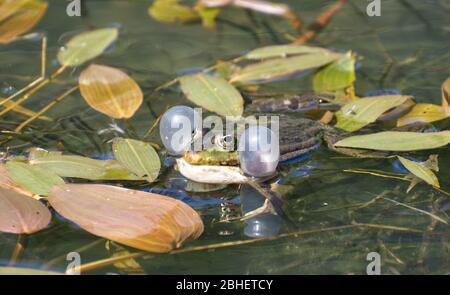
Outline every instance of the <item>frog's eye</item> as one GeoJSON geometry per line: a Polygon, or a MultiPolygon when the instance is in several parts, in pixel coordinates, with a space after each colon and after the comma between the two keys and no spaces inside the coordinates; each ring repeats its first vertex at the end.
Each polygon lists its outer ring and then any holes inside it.
{"type": "Polygon", "coordinates": [[[186,106],[175,106],[165,112],[161,119],[160,126],[160,134],[162,142],[170,155],[181,155],[188,150],[195,134],[196,134],[195,121],[196,113],[194,109],[186,106]]]}
{"type": "Polygon", "coordinates": [[[279,146],[279,140],[277,135],[268,128],[261,126],[252,126],[246,130],[241,136],[239,140],[239,153],[241,169],[249,175],[256,177],[262,177],[269,176],[275,173],[279,160],[280,155],[279,146]]]}

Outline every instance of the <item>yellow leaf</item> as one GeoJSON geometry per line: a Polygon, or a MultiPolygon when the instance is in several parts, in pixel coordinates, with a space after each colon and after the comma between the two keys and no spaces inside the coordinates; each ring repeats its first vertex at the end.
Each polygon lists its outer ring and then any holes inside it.
{"type": "Polygon", "coordinates": [[[138,84],[125,73],[115,68],[93,64],[81,73],[79,81],[81,94],[89,105],[96,110],[113,118],[118,119],[126,119],[132,117],[141,105],[143,100],[143,94],[138,84]]]}
{"type": "Polygon", "coordinates": [[[415,176],[419,178],[427,183],[431,185],[439,188],[440,186],[439,182],[436,176],[431,169],[425,166],[424,163],[420,163],[409,160],[400,156],[398,156],[399,159],[405,168],[415,176]]]}
{"type": "MultiPolygon", "coordinates": [[[[16,105],[12,110],[12,111],[25,115],[29,117],[32,117],[36,115],[36,113],[26,108],[19,105],[16,105]]],[[[10,107],[10,106],[15,104],[15,102],[13,101],[8,101],[4,103],[3,102],[3,107],[6,108],[10,107]]],[[[40,116],[39,119],[47,121],[52,121],[52,119],[46,116],[40,116]]],[[[0,103],[2,103],[4,99],[2,98],[0,98],[0,103]]]]}
{"type": "Polygon", "coordinates": [[[185,23],[199,20],[200,18],[199,14],[193,9],[187,6],[180,5],[178,0],[155,0],[149,8],[148,12],[151,17],[158,21],[166,23],[173,23],[180,22],[185,23]]]}
{"type": "Polygon", "coordinates": [[[442,106],[431,104],[425,104],[421,103],[415,105],[411,111],[402,117],[397,121],[397,126],[399,127],[419,122],[424,122],[428,123],[437,121],[442,120],[448,118],[450,114],[447,114],[442,106]]]}
{"type": "Polygon", "coordinates": [[[39,22],[46,12],[48,5],[47,1],[37,0],[0,0],[0,44],[7,44],[17,39],[21,35],[29,31],[39,22]]]}

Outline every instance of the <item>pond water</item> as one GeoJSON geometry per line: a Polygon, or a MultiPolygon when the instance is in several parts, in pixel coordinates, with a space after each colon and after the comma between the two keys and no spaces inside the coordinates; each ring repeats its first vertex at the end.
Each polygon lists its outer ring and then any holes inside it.
{"type": "MultiPolygon", "coordinates": [[[[136,260],[142,269],[106,267],[89,272],[94,274],[143,272],[153,274],[366,274],[368,252],[378,252],[382,258],[381,271],[386,274],[448,274],[450,259],[450,226],[414,210],[388,200],[394,200],[435,214],[448,221],[449,197],[421,183],[407,195],[408,182],[359,174],[344,173],[343,169],[360,168],[392,172],[394,160],[361,160],[344,157],[323,148],[298,161],[280,166],[283,181],[291,190],[285,194],[285,212],[296,225],[292,226],[275,216],[260,216],[258,220],[222,222],[228,218],[253,209],[258,198],[250,189],[233,187],[205,193],[188,193],[198,201],[206,197],[223,200],[222,204],[198,208],[205,224],[205,232],[200,239],[185,246],[244,240],[260,234],[315,230],[358,223],[418,229],[435,233],[418,233],[371,227],[354,227],[219,249],[177,254],[150,255],[136,260]],[[385,198],[362,206],[382,193],[385,198]]],[[[48,13],[34,31],[45,32],[49,39],[48,60],[49,72],[57,68],[56,51],[72,36],[87,29],[112,26],[120,28],[121,34],[118,43],[95,62],[125,69],[140,84],[145,94],[145,103],[134,117],[126,123],[109,119],[88,107],[77,92],[47,113],[58,123],[36,122],[21,135],[1,147],[16,155],[23,155],[33,146],[87,156],[109,153],[111,148],[110,140],[119,134],[111,126],[115,124],[126,132],[126,136],[141,139],[160,114],[170,106],[188,103],[176,88],[162,94],[154,94],[153,89],[176,76],[205,68],[220,60],[227,60],[264,45],[288,43],[287,37],[296,34],[283,19],[228,8],[221,16],[216,31],[205,30],[199,24],[171,25],[156,22],[148,16],[147,9],[151,1],[95,0],[86,1],[85,17],[67,17],[65,1],[51,0],[48,13]]],[[[450,38],[449,5],[445,0],[408,1],[382,1],[382,15],[370,18],[365,14],[367,0],[351,0],[316,39],[311,43],[343,51],[352,50],[362,57],[357,74],[356,91],[361,95],[375,89],[394,89],[413,96],[419,101],[440,103],[440,85],[450,74],[450,38]]],[[[105,241],[88,233],[53,213],[55,217],[48,228],[25,238],[25,249],[16,265],[65,271],[67,252],[81,252],[82,264],[110,257],[116,246],[105,247],[105,241]]],[[[40,41],[22,41],[0,47],[0,96],[5,96],[32,81],[39,73],[40,41]]],[[[24,105],[36,111],[61,92],[75,84],[79,73],[77,69],[59,78],[24,105]]],[[[310,23],[331,1],[319,0],[285,1],[302,16],[304,23],[310,23]]],[[[311,77],[302,78],[265,85],[262,91],[311,93],[311,77]]],[[[441,170],[439,174],[443,190],[450,191],[449,148],[438,149],[441,170]]],[[[17,235],[0,234],[0,261],[3,265],[9,261],[17,241],[17,235]]],[[[9,130],[24,118],[17,115],[9,115],[0,119],[0,129],[9,130]]],[[[165,188],[174,175],[168,172],[155,184],[138,186],[165,188]]],[[[415,158],[424,159],[432,152],[414,153],[415,158]]],[[[156,132],[146,139],[160,143],[159,136],[156,132]]],[[[449,129],[448,120],[435,125],[442,129],[449,129]]]]}

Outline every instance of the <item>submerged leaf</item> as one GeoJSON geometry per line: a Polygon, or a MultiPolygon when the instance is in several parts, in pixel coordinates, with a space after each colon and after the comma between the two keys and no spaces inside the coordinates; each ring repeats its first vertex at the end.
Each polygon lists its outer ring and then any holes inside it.
{"type": "Polygon", "coordinates": [[[271,45],[273,46],[268,46],[255,49],[251,51],[244,56],[247,59],[256,60],[258,59],[281,58],[287,57],[292,55],[325,53],[330,51],[326,49],[318,47],[307,46],[295,45],[271,45]]]}
{"type": "Polygon", "coordinates": [[[414,161],[409,160],[400,156],[398,156],[398,158],[405,168],[409,171],[415,176],[419,178],[429,184],[436,187],[440,187],[439,182],[436,176],[430,168],[426,167],[423,163],[419,163],[414,161]]]}
{"type": "Polygon", "coordinates": [[[65,274],[61,273],[51,271],[36,269],[29,268],[9,267],[0,267],[0,275],[51,275],[63,275],[65,274]]]}
{"type": "Polygon", "coordinates": [[[47,227],[51,219],[51,212],[41,202],[19,193],[16,191],[0,188],[0,232],[3,232],[19,234],[31,234],[47,227]]]}
{"type": "Polygon", "coordinates": [[[48,5],[47,1],[37,0],[2,0],[0,3],[0,44],[7,44],[17,39],[21,35],[29,31],[39,22],[46,12],[48,5]]]}
{"type": "Polygon", "coordinates": [[[166,23],[170,23],[183,22],[181,23],[196,21],[200,18],[198,13],[193,9],[187,6],[180,5],[178,0],[155,0],[149,8],[148,12],[151,17],[158,21],[166,23]]]}
{"type": "Polygon", "coordinates": [[[21,186],[34,193],[38,195],[46,196],[50,192],[53,185],[62,184],[65,182],[59,176],[49,170],[23,163],[10,161],[6,164],[6,168],[10,176],[13,180],[21,186]]]}
{"type": "Polygon", "coordinates": [[[313,84],[314,91],[317,93],[324,92],[331,92],[342,89],[352,86],[356,78],[355,75],[355,58],[350,51],[344,56],[336,61],[322,69],[317,72],[314,77],[313,84]]]}
{"type": "Polygon", "coordinates": [[[117,28],[104,28],[82,33],[74,37],[63,47],[62,47],[58,53],[58,60],[63,66],[76,67],[100,55],[117,39],[119,32],[117,28]]]}
{"type": "Polygon", "coordinates": [[[222,78],[214,77],[204,74],[196,74],[192,75],[184,76],[180,78],[181,88],[187,98],[196,104],[208,110],[216,113],[222,116],[242,116],[244,101],[241,95],[237,89],[222,78]]]}
{"type": "Polygon", "coordinates": [[[293,75],[302,71],[321,67],[333,62],[343,55],[330,52],[324,52],[326,53],[307,54],[285,58],[272,59],[247,66],[242,69],[232,76],[230,82],[233,83],[240,83],[244,84],[249,83],[268,82],[278,80],[293,75]]]}
{"type": "Polygon", "coordinates": [[[450,131],[432,132],[428,133],[408,132],[387,131],[371,134],[354,136],[343,139],[333,145],[337,147],[345,147],[366,149],[386,151],[411,151],[431,149],[442,147],[450,143],[450,131]]]}
{"type": "Polygon", "coordinates": [[[384,96],[378,96],[362,98],[354,102],[349,103],[342,107],[340,111],[336,112],[337,121],[336,127],[351,132],[358,130],[367,125],[375,121],[384,113],[404,103],[411,98],[410,96],[392,95],[388,95],[384,96]]]}
{"type": "Polygon", "coordinates": [[[65,185],[55,186],[49,197],[49,202],[58,213],[77,224],[90,233],[135,248],[151,252],[164,253],[179,247],[186,241],[197,239],[203,231],[203,223],[198,213],[181,201],[155,194],[104,185],[67,184],[65,185]]]}
{"type": "Polygon", "coordinates": [[[442,105],[448,116],[450,116],[450,77],[443,83],[442,88],[442,105]]]}
{"type": "Polygon", "coordinates": [[[398,119],[397,124],[399,127],[420,122],[429,123],[445,119],[450,117],[450,113],[447,114],[444,108],[440,106],[432,104],[427,104],[421,103],[415,105],[409,113],[398,119]]]}
{"type": "Polygon", "coordinates": [[[198,6],[195,10],[197,11],[201,18],[203,27],[208,28],[215,28],[216,26],[216,19],[219,14],[222,10],[218,8],[210,8],[202,6],[198,6]]]}
{"type": "MultiPolygon", "coordinates": [[[[4,102],[3,103],[4,99],[0,97],[0,104],[5,108],[14,107],[10,110],[24,115],[31,117],[38,115],[36,113],[20,105],[16,105],[15,101],[8,101],[4,102]]],[[[51,119],[49,117],[45,116],[39,116],[38,119],[46,121],[51,121],[51,119]]]]}
{"type": "Polygon", "coordinates": [[[146,176],[147,181],[152,182],[156,180],[159,174],[161,167],[161,163],[157,153],[151,144],[140,141],[130,139],[116,138],[113,142],[113,151],[116,159],[132,172],[140,177],[146,176]]]}
{"type": "Polygon", "coordinates": [[[133,116],[142,104],[143,96],[141,89],[137,83],[125,73],[115,68],[95,64],[90,66],[81,73],[79,81],[80,89],[82,95],[90,106],[96,110],[113,118],[118,119],[127,119],[133,116]]]}

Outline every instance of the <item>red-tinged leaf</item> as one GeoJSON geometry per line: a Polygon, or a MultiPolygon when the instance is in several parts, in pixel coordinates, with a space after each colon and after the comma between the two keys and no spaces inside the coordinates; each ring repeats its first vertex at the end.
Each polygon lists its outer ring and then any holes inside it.
{"type": "Polygon", "coordinates": [[[183,202],[167,197],[155,194],[106,185],[80,184],[66,184],[55,186],[49,196],[49,202],[56,211],[92,234],[135,248],[151,252],[164,253],[179,247],[187,240],[193,240],[199,237],[203,231],[203,223],[197,212],[183,202]]]}
{"type": "Polygon", "coordinates": [[[41,230],[48,226],[51,219],[51,212],[40,202],[16,191],[3,188],[0,188],[0,232],[3,232],[19,234],[30,234],[41,230]]]}
{"type": "Polygon", "coordinates": [[[6,189],[13,190],[21,194],[25,195],[29,197],[33,197],[34,193],[26,189],[15,182],[11,177],[8,171],[4,165],[0,165],[0,188],[4,188],[6,189]]]}

